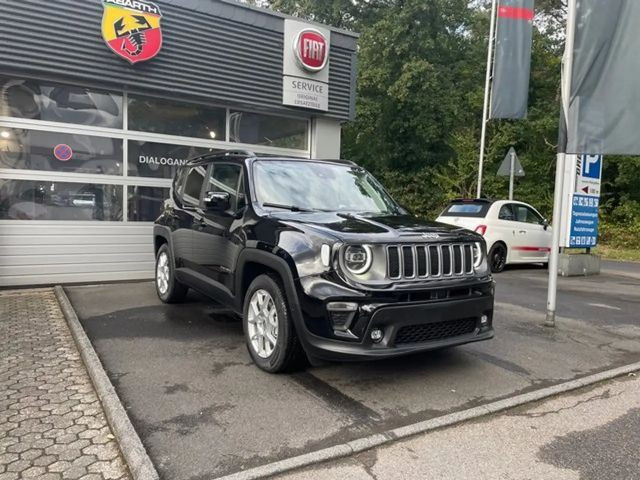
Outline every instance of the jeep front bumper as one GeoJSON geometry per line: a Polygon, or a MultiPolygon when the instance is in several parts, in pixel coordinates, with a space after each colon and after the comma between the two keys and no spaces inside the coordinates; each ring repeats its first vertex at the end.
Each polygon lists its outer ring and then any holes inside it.
{"type": "MultiPolygon", "coordinates": [[[[326,298],[315,302],[306,296],[307,308],[303,308],[305,326],[299,334],[309,356],[325,360],[361,360],[386,358],[469,343],[489,339],[494,336],[492,320],[494,306],[493,281],[467,285],[468,294],[454,297],[448,292],[445,298],[438,298],[437,294],[429,296],[429,290],[412,295],[405,292],[379,297],[326,298]],[[331,323],[331,314],[326,308],[328,304],[337,300],[357,304],[358,309],[349,325],[348,335],[335,331],[331,323]],[[378,337],[375,342],[370,333],[377,329],[378,337]]],[[[451,290],[459,293],[461,289],[457,287],[451,290]]]]}

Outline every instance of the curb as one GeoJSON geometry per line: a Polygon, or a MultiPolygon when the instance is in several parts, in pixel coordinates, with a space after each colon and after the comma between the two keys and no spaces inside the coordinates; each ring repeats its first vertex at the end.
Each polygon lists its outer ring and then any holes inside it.
{"type": "Polygon", "coordinates": [[[61,286],[55,286],[54,292],[62,310],[102,406],[109,424],[118,443],[133,480],[158,480],[159,476],[128,416],[107,375],[70,302],[61,286]]]}
{"type": "Polygon", "coordinates": [[[478,418],[540,400],[545,399],[631,373],[640,371],[640,362],[639,362],[580,378],[563,383],[465,410],[372,435],[312,452],[218,478],[215,480],[253,480],[267,478],[304,467],[349,456],[376,447],[395,441],[478,418]]]}

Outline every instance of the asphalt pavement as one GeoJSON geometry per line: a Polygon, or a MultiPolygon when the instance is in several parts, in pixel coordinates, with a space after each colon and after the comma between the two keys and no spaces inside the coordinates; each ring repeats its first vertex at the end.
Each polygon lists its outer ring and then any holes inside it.
{"type": "Polygon", "coordinates": [[[379,362],[325,365],[292,375],[269,375],[253,367],[243,341],[241,324],[207,299],[192,293],[186,304],[167,306],[157,300],[152,283],[136,283],[71,287],[66,289],[81,321],[161,476],[167,479],[212,478],[460,410],[640,360],[640,323],[637,306],[640,301],[640,280],[631,275],[606,274],[590,278],[560,280],[558,329],[550,330],[541,326],[546,302],[546,270],[537,267],[512,269],[497,277],[496,339],[448,350],[379,362]]]}
{"type": "Polygon", "coordinates": [[[545,479],[562,480],[638,480],[640,472],[640,377],[625,377],[605,384],[512,410],[505,414],[487,417],[378,448],[329,464],[322,464],[281,476],[277,480],[422,480],[428,478],[434,480],[533,480],[545,479]]]}

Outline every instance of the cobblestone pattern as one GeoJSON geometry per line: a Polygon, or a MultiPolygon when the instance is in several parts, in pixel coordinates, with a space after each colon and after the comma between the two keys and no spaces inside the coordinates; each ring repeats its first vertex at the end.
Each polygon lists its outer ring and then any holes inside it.
{"type": "Polygon", "coordinates": [[[49,289],[0,292],[0,480],[34,479],[45,480],[80,479],[87,480],[130,479],[127,470],[80,356],[53,291],[49,289]]]}

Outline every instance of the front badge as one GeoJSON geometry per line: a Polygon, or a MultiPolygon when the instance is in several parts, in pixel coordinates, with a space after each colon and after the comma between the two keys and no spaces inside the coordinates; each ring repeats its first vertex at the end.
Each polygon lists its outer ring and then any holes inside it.
{"type": "Polygon", "coordinates": [[[102,24],[102,31],[103,37],[108,46],[118,55],[133,64],[154,58],[159,52],[162,46],[162,33],[160,24],[162,17],[161,10],[155,3],[139,0],[103,0],[104,10],[102,24]]]}

